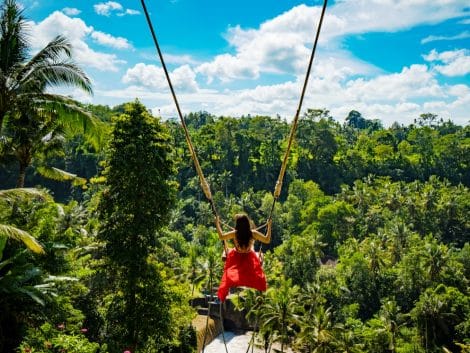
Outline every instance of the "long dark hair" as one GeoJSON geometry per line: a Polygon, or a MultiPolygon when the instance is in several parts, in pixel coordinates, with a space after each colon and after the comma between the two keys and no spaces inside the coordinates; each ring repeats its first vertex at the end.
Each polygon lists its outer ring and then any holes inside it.
{"type": "Polygon", "coordinates": [[[252,239],[251,222],[249,218],[246,214],[236,214],[238,215],[235,215],[236,226],[235,224],[236,234],[236,239],[238,244],[241,248],[245,248],[249,246],[250,240],[252,239]]]}

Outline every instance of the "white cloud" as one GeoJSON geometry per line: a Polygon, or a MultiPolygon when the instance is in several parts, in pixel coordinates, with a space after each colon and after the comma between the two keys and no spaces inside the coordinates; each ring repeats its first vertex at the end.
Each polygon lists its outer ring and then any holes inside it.
{"type": "Polygon", "coordinates": [[[470,87],[466,85],[462,84],[458,84],[448,88],[448,90],[447,90],[449,94],[458,97],[462,97],[470,95],[470,87]]]}
{"type": "MultiPolygon", "coordinates": [[[[414,26],[426,24],[434,24],[446,20],[463,16],[466,12],[468,5],[465,1],[459,0],[374,0],[344,0],[339,2],[330,8],[329,14],[335,16],[344,22],[345,26],[341,28],[342,34],[353,34],[371,32],[392,31],[396,31],[410,28],[414,26]]],[[[326,31],[335,30],[325,23],[325,27],[326,31]]]]}
{"type": "MultiPolygon", "coordinates": [[[[181,55],[177,54],[172,54],[168,52],[163,53],[164,59],[166,64],[181,65],[187,64],[191,66],[199,66],[202,62],[194,58],[193,56],[186,54],[181,55]]],[[[158,55],[155,49],[151,48],[150,50],[146,49],[139,51],[139,55],[141,59],[147,61],[160,62],[158,55]]]]}
{"type": "MultiPolygon", "coordinates": [[[[188,55],[177,55],[166,53],[164,56],[165,62],[170,64],[183,65],[183,64],[198,65],[200,64],[200,62],[194,59],[192,56],[188,55]]],[[[154,53],[153,58],[155,59],[158,57],[154,53]]]]}
{"type": "MultiPolygon", "coordinates": [[[[435,79],[432,72],[422,65],[414,65],[395,74],[382,75],[372,79],[356,79],[346,80],[312,77],[307,90],[303,107],[303,112],[308,108],[327,108],[335,118],[342,123],[351,109],[359,110],[368,119],[379,118],[387,127],[396,121],[405,124],[412,123],[421,113],[432,112],[445,119],[451,119],[457,123],[468,124],[468,107],[470,103],[470,89],[467,85],[441,86],[435,79]]],[[[273,116],[278,114],[290,121],[294,115],[304,79],[299,78],[296,80],[274,85],[259,85],[254,88],[215,91],[200,88],[196,91],[186,91],[176,88],[177,94],[183,113],[194,111],[205,110],[217,115],[239,116],[248,114],[255,115],[259,114],[273,116]]],[[[148,106],[155,107],[154,112],[159,111],[164,118],[176,117],[176,111],[161,69],[156,67],[157,72],[152,75],[149,67],[142,66],[138,69],[131,71],[126,79],[131,86],[120,90],[108,90],[104,92],[96,92],[96,95],[103,95],[127,100],[131,97],[140,97],[148,106]]]]}
{"type": "MultiPolygon", "coordinates": [[[[341,121],[345,118],[350,110],[355,109],[361,112],[365,117],[382,119],[385,125],[389,125],[396,120],[410,123],[424,111],[423,106],[416,102],[424,99],[431,100],[432,98],[453,101],[444,87],[440,86],[433,73],[424,65],[413,65],[403,68],[400,73],[383,74],[373,78],[347,78],[347,73],[329,76],[313,75],[310,80],[303,108],[325,108],[330,110],[335,118],[341,121]]],[[[238,116],[245,115],[249,113],[253,115],[260,114],[273,116],[278,114],[291,120],[297,106],[304,78],[299,76],[296,80],[274,85],[260,85],[252,89],[222,91],[208,96],[198,94],[199,106],[193,106],[192,111],[205,109],[217,115],[221,114],[238,116]]],[[[333,71],[335,66],[333,61],[330,67],[333,71]]]]}
{"type": "Polygon", "coordinates": [[[40,5],[39,1],[35,0],[21,0],[17,1],[17,4],[21,10],[27,9],[31,9],[36,8],[40,5]]]}
{"type": "Polygon", "coordinates": [[[93,31],[93,27],[87,26],[85,22],[78,18],[71,18],[59,11],[55,11],[42,21],[38,23],[31,22],[33,40],[31,42],[34,48],[38,49],[43,47],[51,40],[58,35],[62,35],[69,39],[73,43],[83,39],[93,31]]]}
{"type": "Polygon", "coordinates": [[[429,54],[422,56],[426,61],[433,62],[440,62],[445,65],[436,64],[433,68],[438,72],[444,75],[453,77],[458,76],[464,76],[470,73],[470,51],[466,49],[459,49],[461,50],[447,51],[440,53],[433,49],[429,54]]]}
{"type": "Polygon", "coordinates": [[[133,47],[132,46],[126,38],[120,37],[115,37],[109,34],[98,31],[94,31],[91,35],[91,36],[97,43],[114,48],[119,49],[130,49],[133,47]]]}
{"type": "MultiPolygon", "coordinates": [[[[425,56],[430,65],[410,65],[395,72],[384,72],[380,69],[355,57],[345,49],[341,41],[345,36],[374,32],[405,30],[417,25],[431,24],[462,16],[465,6],[461,0],[342,0],[329,7],[320,39],[320,46],[315,61],[303,108],[327,108],[336,119],[342,122],[350,110],[356,109],[369,119],[380,118],[386,126],[396,121],[409,124],[422,113],[433,112],[445,119],[451,118],[457,123],[467,123],[470,100],[470,89],[468,85],[443,85],[437,79],[439,73],[447,75],[466,72],[467,52],[458,51],[439,53],[435,51],[425,56]]],[[[165,55],[167,61],[182,66],[174,70],[171,74],[183,112],[206,110],[214,114],[235,116],[260,114],[274,116],[278,114],[290,120],[294,114],[297,106],[320,8],[300,5],[274,18],[263,23],[257,28],[230,27],[224,35],[231,48],[230,52],[221,53],[208,62],[200,63],[188,56],[165,55]],[[259,79],[261,83],[265,74],[277,75],[286,82],[270,85],[261,84],[253,88],[234,90],[224,83],[241,79],[259,79]],[[204,89],[198,86],[196,74],[202,75],[212,87],[221,87],[219,91],[204,89]]],[[[130,96],[142,98],[148,106],[156,107],[164,117],[175,117],[176,113],[162,69],[156,66],[140,63],[128,69],[121,82],[130,86],[123,89],[100,91],[100,95],[128,100],[130,96]]],[[[429,37],[425,41],[449,40],[453,37],[429,37]]]]}
{"type": "Polygon", "coordinates": [[[455,110],[460,110],[464,111],[467,119],[467,123],[470,123],[469,113],[468,112],[468,108],[470,105],[470,87],[462,84],[458,84],[448,88],[448,93],[456,98],[449,107],[455,110]]]}
{"type": "Polygon", "coordinates": [[[109,17],[110,15],[113,11],[122,11],[123,9],[122,5],[120,3],[112,1],[109,1],[105,3],[99,3],[94,5],[94,9],[97,14],[109,17]]]}
{"type": "Polygon", "coordinates": [[[461,33],[453,36],[434,36],[432,35],[425,38],[421,40],[422,45],[423,44],[435,41],[450,41],[462,39],[470,38],[470,33],[469,31],[465,31],[461,33]]]}
{"type": "MultiPolygon", "coordinates": [[[[210,61],[195,69],[198,73],[206,75],[208,82],[218,79],[223,82],[239,79],[258,79],[262,73],[288,73],[294,75],[303,74],[310,51],[321,10],[319,6],[311,7],[301,4],[280,15],[261,24],[258,29],[252,28],[244,29],[239,26],[229,28],[225,37],[234,50],[233,54],[220,54],[210,61]]],[[[430,24],[462,16],[465,12],[466,6],[462,0],[393,0],[342,0],[328,8],[320,38],[321,50],[329,50],[330,57],[334,60],[342,60],[352,74],[368,74],[376,69],[342,52],[340,40],[346,35],[376,32],[405,30],[417,25],[430,24]]],[[[317,61],[316,66],[321,71],[322,63],[317,61]]]]}
{"type": "MultiPolygon", "coordinates": [[[[122,80],[123,83],[145,87],[155,90],[168,90],[168,84],[162,68],[154,65],[147,65],[143,63],[138,63],[132,68],[128,69],[122,80]]],[[[188,65],[184,65],[177,68],[170,73],[170,78],[175,89],[180,92],[197,92],[199,88],[196,81],[196,74],[188,65]]]]}
{"type": "MultiPolygon", "coordinates": [[[[258,79],[262,73],[281,73],[293,75],[303,75],[309,58],[313,41],[315,25],[319,18],[321,9],[317,7],[309,7],[305,5],[300,5],[272,19],[261,24],[258,29],[243,29],[239,26],[229,28],[225,36],[228,42],[235,50],[235,54],[222,54],[217,56],[210,62],[205,63],[196,68],[196,72],[206,75],[209,83],[216,79],[225,82],[238,79],[258,79]]],[[[368,73],[377,70],[371,66],[354,58],[349,54],[327,40],[334,35],[322,33],[321,39],[324,52],[328,51],[328,59],[321,60],[317,56],[315,68],[318,74],[332,73],[332,71],[338,71],[341,76],[347,71],[351,74],[368,73]],[[331,70],[331,65],[335,60],[345,66],[331,70]]],[[[345,21],[330,14],[329,21],[334,24],[334,28],[341,28],[345,26],[345,21]]]]}
{"type": "Polygon", "coordinates": [[[114,13],[118,16],[120,17],[128,15],[132,16],[135,15],[139,15],[140,11],[133,9],[127,8],[126,10],[120,3],[113,1],[107,1],[109,2],[95,4],[94,7],[95,12],[100,15],[108,17],[114,13]]]}
{"type": "Polygon", "coordinates": [[[255,62],[252,63],[248,60],[244,60],[239,57],[228,54],[221,55],[218,55],[212,62],[203,64],[196,68],[196,72],[207,76],[207,82],[211,84],[215,77],[223,82],[227,82],[234,79],[253,78],[259,77],[259,69],[255,62]]]}
{"type": "Polygon", "coordinates": [[[130,15],[139,15],[140,13],[140,11],[132,9],[126,9],[125,14],[130,15]]]}
{"type": "Polygon", "coordinates": [[[409,68],[405,68],[399,73],[384,75],[368,80],[361,78],[349,81],[346,86],[346,95],[354,101],[374,102],[375,101],[404,101],[416,98],[429,97],[442,97],[444,94],[437,81],[425,65],[413,65],[409,68]]]}
{"type": "Polygon", "coordinates": [[[264,23],[257,29],[243,29],[238,26],[230,28],[226,34],[226,38],[231,46],[235,48],[235,54],[224,54],[216,56],[213,61],[203,64],[196,68],[197,72],[207,76],[208,82],[212,82],[216,78],[224,82],[239,79],[257,79],[262,72],[275,73],[286,73],[295,74],[304,70],[306,59],[310,53],[305,44],[311,40],[308,35],[312,28],[311,18],[318,18],[319,9],[301,5],[271,20],[264,23]]]}
{"type": "Polygon", "coordinates": [[[58,35],[63,35],[69,40],[73,48],[73,57],[79,64],[97,69],[101,71],[117,71],[119,65],[125,63],[114,54],[109,54],[96,51],[90,48],[86,42],[87,37],[94,33],[93,27],[87,25],[82,19],[76,18],[70,18],[60,11],[56,11],[51,14],[41,22],[38,23],[30,22],[31,28],[31,33],[33,49],[38,50],[46,45],[51,40],[58,35]]]}
{"type": "Polygon", "coordinates": [[[66,7],[62,9],[62,12],[69,16],[75,16],[81,13],[81,10],[74,8],[66,7]]]}

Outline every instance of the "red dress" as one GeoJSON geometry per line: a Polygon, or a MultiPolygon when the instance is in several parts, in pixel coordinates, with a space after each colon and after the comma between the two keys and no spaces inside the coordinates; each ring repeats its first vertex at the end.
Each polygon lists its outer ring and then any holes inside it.
{"type": "Polygon", "coordinates": [[[229,289],[233,287],[250,287],[261,291],[265,291],[267,287],[266,281],[266,277],[262,268],[261,263],[257,254],[254,250],[247,252],[240,252],[235,249],[231,249],[228,254],[225,263],[223,276],[217,293],[218,298],[222,301],[224,301],[229,293],[229,289]]]}

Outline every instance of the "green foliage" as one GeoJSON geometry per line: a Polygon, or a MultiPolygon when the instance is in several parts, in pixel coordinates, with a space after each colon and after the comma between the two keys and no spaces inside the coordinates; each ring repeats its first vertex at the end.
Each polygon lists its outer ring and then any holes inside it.
{"type": "Polygon", "coordinates": [[[27,168],[33,164],[37,167],[37,171],[46,177],[56,180],[72,180],[78,185],[83,185],[85,181],[71,173],[67,173],[46,163],[53,157],[63,156],[62,147],[66,134],[83,134],[96,149],[101,145],[102,129],[94,118],[82,109],[76,101],[62,95],[49,93],[48,89],[63,85],[79,88],[88,93],[92,93],[91,82],[81,68],[74,63],[71,52],[71,45],[65,37],[59,35],[33,56],[29,57],[30,44],[28,33],[28,24],[19,5],[15,0],[5,0],[2,5],[0,17],[0,52],[0,157],[16,159],[18,171],[16,187],[24,187],[27,168]]]}
{"type": "Polygon", "coordinates": [[[450,348],[457,342],[461,342],[464,339],[469,337],[468,326],[467,320],[470,314],[470,302],[469,297],[455,288],[441,284],[434,288],[429,288],[420,296],[419,300],[411,313],[413,319],[416,323],[424,342],[425,349],[446,346],[450,348]]]}
{"type": "MultiPolygon", "coordinates": [[[[29,189],[1,192],[0,235],[0,338],[10,337],[0,350],[11,352],[21,343],[20,350],[41,352],[70,350],[123,352],[124,348],[139,352],[193,352],[195,334],[189,323],[194,314],[187,302],[204,292],[212,292],[222,272],[222,246],[214,230],[212,209],[205,200],[189,156],[183,131],[176,121],[161,122],[137,102],[115,106],[83,105],[60,96],[46,95],[42,87],[27,86],[23,100],[35,91],[39,104],[23,110],[18,102],[12,102],[2,116],[0,187],[15,184],[18,160],[51,178],[80,180],[74,174],[92,180],[86,191],[66,184],[54,184],[30,173],[26,182],[50,188],[56,200],[78,200],[60,206],[48,198],[37,199],[29,189]],[[14,238],[33,246],[35,238],[46,254],[36,257],[14,238]],[[108,136],[113,123],[107,154],[94,148],[108,136]],[[85,110],[98,117],[102,124],[92,121],[85,110]],[[71,135],[88,131],[88,137],[71,135]],[[79,331],[84,325],[89,331],[84,335],[79,331]],[[63,322],[67,330],[56,328],[63,322]],[[38,333],[32,327],[43,327],[38,333]]],[[[412,353],[468,350],[469,325],[470,233],[468,218],[470,211],[470,130],[427,112],[408,127],[396,123],[385,129],[378,120],[370,120],[351,110],[343,124],[337,123],[326,109],[308,109],[300,121],[280,199],[274,205],[272,243],[264,248],[264,266],[270,290],[265,294],[242,291],[239,306],[245,308],[252,322],[259,320],[261,337],[268,349],[292,347],[304,352],[361,352],[412,353]]],[[[220,215],[229,223],[233,213],[247,212],[257,225],[263,225],[274,201],[272,195],[290,127],[285,120],[263,116],[217,117],[203,111],[186,116],[190,132],[220,215]]],[[[17,40],[15,44],[2,34],[0,59],[4,77],[11,77],[17,68],[35,67],[42,57],[28,59],[26,38],[22,37],[24,21],[13,0],[7,0],[0,21],[14,23],[9,29],[17,40]]],[[[54,44],[58,51],[67,50],[68,44],[58,37],[54,44]]],[[[59,79],[52,73],[43,85],[55,85],[59,79]]],[[[46,49],[41,55],[47,57],[53,49],[46,49]]]]}
{"type": "Polygon", "coordinates": [[[287,241],[275,249],[275,253],[283,265],[283,272],[286,278],[290,278],[294,285],[302,286],[306,283],[313,282],[316,276],[316,272],[320,266],[321,262],[320,261],[322,253],[321,248],[323,244],[319,242],[319,238],[317,234],[310,234],[312,235],[300,236],[293,236],[287,241]]]}
{"type": "Polygon", "coordinates": [[[61,323],[55,327],[47,322],[39,328],[29,329],[27,333],[26,338],[19,347],[19,352],[24,353],[42,353],[63,352],[86,353],[106,353],[107,351],[106,346],[101,346],[97,343],[90,342],[86,337],[87,329],[83,328],[79,330],[71,330],[61,323]]]}
{"type": "Polygon", "coordinates": [[[62,206],[51,201],[51,197],[44,192],[32,189],[3,190],[1,194],[13,206],[6,209],[10,212],[1,212],[1,219],[15,224],[26,230],[33,236],[41,241],[44,254],[40,256],[33,256],[21,248],[16,242],[8,243],[4,250],[4,256],[0,266],[0,292],[2,292],[0,303],[0,333],[2,345],[0,351],[10,351],[17,346],[26,331],[33,332],[32,328],[41,326],[46,322],[64,323],[70,330],[80,330],[85,315],[77,308],[79,299],[86,289],[79,281],[87,270],[78,270],[75,266],[84,264],[68,248],[86,244],[87,240],[83,228],[83,219],[76,218],[74,211],[77,207],[76,203],[62,206]]]}
{"type": "Polygon", "coordinates": [[[169,143],[169,136],[163,125],[148,113],[144,106],[137,101],[125,106],[125,113],[115,119],[105,172],[106,183],[98,208],[98,218],[101,222],[97,238],[103,243],[102,262],[99,266],[95,281],[98,286],[103,277],[109,277],[107,288],[98,288],[98,301],[102,290],[104,305],[98,304],[97,312],[103,312],[103,338],[113,352],[126,348],[145,351],[151,345],[160,349],[181,344],[177,338],[183,326],[187,326],[190,313],[181,293],[177,291],[178,285],[165,276],[167,269],[161,268],[159,260],[151,256],[157,244],[157,237],[169,220],[171,207],[174,201],[175,183],[170,180],[174,172],[172,147],[169,143]]]}
{"type": "Polygon", "coordinates": [[[260,330],[262,335],[267,335],[273,341],[281,341],[281,353],[286,344],[290,342],[293,334],[299,308],[296,301],[299,290],[299,286],[293,286],[291,280],[282,278],[279,287],[275,289],[274,288],[268,289],[264,300],[259,309],[260,330]]]}

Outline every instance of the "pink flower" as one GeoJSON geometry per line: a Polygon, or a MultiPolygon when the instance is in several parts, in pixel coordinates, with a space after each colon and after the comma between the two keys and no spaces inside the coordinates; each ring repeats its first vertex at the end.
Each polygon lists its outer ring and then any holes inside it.
{"type": "Polygon", "coordinates": [[[79,330],[81,331],[79,332],[85,333],[89,330],[87,328],[83,328],[79,330]]]}
{"type": "Polygon", "coordinates": [[[122,353],[133,353],[131,351],[127,350],[122,353]]]}
{"type": "Polygon", "coordinates": [[[62,324],[57,325],[57,327],[59,330],[63,330],[65,328],[65,324],[64,323],[60,323],[62,324]]]}

